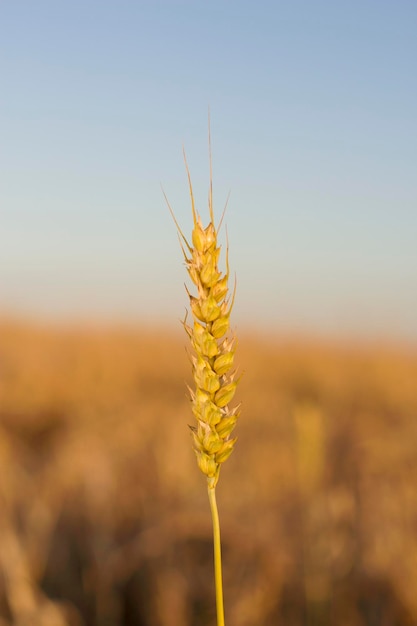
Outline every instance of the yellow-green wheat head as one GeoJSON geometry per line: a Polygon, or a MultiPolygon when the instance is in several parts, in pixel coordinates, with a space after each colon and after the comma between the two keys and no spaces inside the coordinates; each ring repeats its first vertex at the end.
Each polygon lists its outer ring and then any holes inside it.
{"type": "Polygon", "coordinates": [[[218,243],[218,230],[215,225],[213,209],[211,175],[210,179],[209,208],[210,221],[204,229],[200,216],[196,211],[189,169],[186,163],[192,207],[193,227],[190,245],[174,218],[179,234],[187,270],[194,287],[194,296],[186,287],[193,319],[192,325],[187,324],[187,316],[183,323],[192,345],[191,363],[195,388],[190,390],[192,411],[196,419],[196,425],[190,426],[199,469],[207,476],[209,486],[213,487],[217,484],[221,465],[231,454],[236,441],[231,435],[240,413],[240,405],[230,407],[238,382],[235,378],[236,372],[233,368],[236,340],[230,331],[230,315],[233,305],[235,289],[230,297],[228,284],[229,278],[228,247],[226,249],[226,272],[222,273],[218,266],[222,247],[218,243]]]}

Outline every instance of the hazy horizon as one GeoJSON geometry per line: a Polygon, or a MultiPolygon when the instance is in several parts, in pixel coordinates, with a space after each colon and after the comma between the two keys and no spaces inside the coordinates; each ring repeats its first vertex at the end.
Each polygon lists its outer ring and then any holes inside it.
{"type": "Polygon", "coordinates": [[[200,213],[206,219],[208,180],[207,109],[211,107],[215,212],[219,219],[229,190],[231,195],[226,217],[232,274],[238,276],[234,323],[238,326],[289,332],[417,340],[417,195],[415,179],[417,160],[417,87],[415,75],[417,7],[407,2],[335,6],[331,1],[284,3],[158,1],[117,5],[109,1],[63,4],[42,0],[35,4],[26,1],[0,6],[0,69],[3,87],[0,105],[1,163],[0,206],[0,314],[49,319],[94,318],[175,326],[188,304],[183,285],[187,278],[175,230],[161,191],[161,183],[186,234],[191,230],[190,204],[181,151],[185,145],[200,213]]]}

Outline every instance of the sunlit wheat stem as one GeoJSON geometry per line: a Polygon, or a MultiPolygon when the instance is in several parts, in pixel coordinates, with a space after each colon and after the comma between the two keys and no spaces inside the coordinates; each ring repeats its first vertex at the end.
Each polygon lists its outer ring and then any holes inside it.
{"type": "Polygon", "coordinates": [[[209,223],[205,228],[196,210],[189,169],[184,155],[190,192],[193,222],[191,244],[187,240],[177,222],[169,203],[169,207],[177,227],[187,270],[196,290],[195,296],[187,289],[193,321],[189,326],[186,316],[183,325],[191,343],[192,350],[191,359],[195,389],[189,389],[192,409],[197,424],[190,426],[198,467],[207,476],[208,490],[213,523],[216,600],[218,626],[224,626],[221,562],[220,529],[215,493],[221,466],[232,453],[236,440],[231,435],[240,413],[240,405],[230,407],[238,384],[233,366],[236,342],[234,336],[229,336],[230,316],[234,299],[234,293],[230,296],[228,283],[229,277],[228,246],[226,250],[226,270],[223,274],[218,267],[221,247],[218,243],[218,229],[215,225],[213,208],[211,150],[209,133],[210,160],[209,223]]]}
{"type": "Polygon", "coordinates": [[[208,487],[208,492],[212,517],[213,527],[214,555],[215,585],[216,594],[217,622],[218,626],[224,626],[224,615],[223,594],[222,571],[221,548],[220,525],[216,499],[215,488],[208,487]]]}

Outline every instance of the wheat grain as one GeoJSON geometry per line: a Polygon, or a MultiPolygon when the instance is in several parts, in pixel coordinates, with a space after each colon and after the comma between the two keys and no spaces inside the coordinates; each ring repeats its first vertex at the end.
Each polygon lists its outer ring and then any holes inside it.
{"type": "Polygon", "coordinates": [[[196,210],[190,173],[184,152],[184,157],[188,178],[193,220],[193,227],[190,245],[180,228],[168,202],[168,205],[177,227],[188,273],[196,289],[196,295],[191,294],[187,288],[193,320],[192,326],[187,323],[187,316],[183,323],[190,340],[193,350],[191,358],[195,389],[190,389],[192,411],[196,419],[196,425],[190,426],[199,469],[207,476],[209,486],[213,487],[217,484],[221,464],[225,462],[232,452],[236,441],[231,435],[240,413],[240,404],[230,409],[230,404],[235,394],[237,383],[236,372],[233,368],[236,340],[230,332],[230,314],[233,307],[235,288],[230,299],[228,286],[229,276],[228,245],[226,249],[226,270],[223,274],[218,267],[221,247],[218,243],[218,229],[215,225],[213,207],[211,167],[210,172],[209,213],[210,220],[207,226],[203,227],[202,221],[196,210]]]}
{"type": "Polygon", "coordinates": [[[236,343],[236,339],[230,331],[230,316],[234,301],[236,284],[230,297],[228,284],[229,278],[228,244],[226,248],[226,270],[223,274],[218,267],[221,247],[218,243],[218,233],[223,217],[216,229],[213,207],[210,125],[209,121],[210,182],[209,201],[209,223],[205,228],[196,210],[190,173],[184,151],[184,158],[188,179],[192,210],[193,226],[190,244],[180,228],[166,196],[167,204],[177,227],[187,270],[197,292],[194,296],[186,287],[193,319],[192,324],[187,324],[187,314],[183,324],[192,346],[191,360],[195,389],[189,388],[192,410],[197,424],[190,427],[199,469],[207,476],[208,493],[212,517],[217,618],[217,626],[224,626],[224,616],[220,527],[215,493],[221,466],[229,458],[237,439],[230,437],[240,414],[240,404],[230,408],[237,387],[236,372],[233,367],[236,343]]]}

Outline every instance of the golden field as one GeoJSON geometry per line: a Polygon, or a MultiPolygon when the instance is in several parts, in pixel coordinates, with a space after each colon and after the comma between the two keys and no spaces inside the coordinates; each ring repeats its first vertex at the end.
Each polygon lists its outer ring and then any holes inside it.
{"type": "MultiPolygon", "coordinates": [[[[0,332],[0,626],[213,626],[215,622],[211,526],[205,479],[197,467],[187,426],[193,420],[184,383],[192,381],[183,334],[142,327],[57,326],[2,320],[0,332]]],[[[417,624],[417,350],[401,346],[265,337],[239,332],[237,359],[243,375],[238,394],[244,405],[236,431],[239,438],[234,453],[222,469],[218,490],[222,532],[227,626],[399,626],[417,624]]]]}

